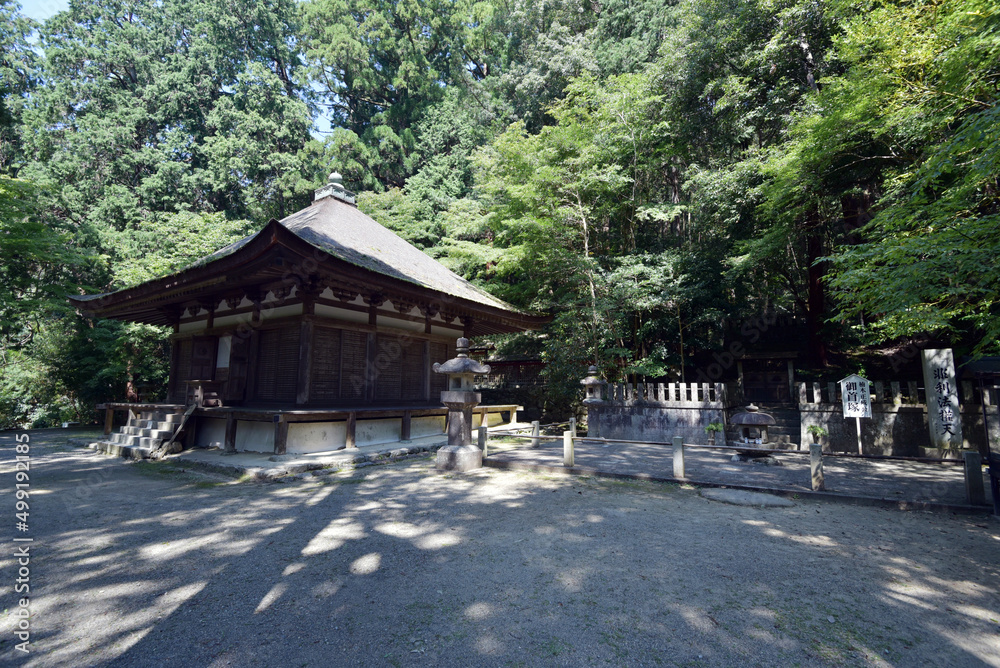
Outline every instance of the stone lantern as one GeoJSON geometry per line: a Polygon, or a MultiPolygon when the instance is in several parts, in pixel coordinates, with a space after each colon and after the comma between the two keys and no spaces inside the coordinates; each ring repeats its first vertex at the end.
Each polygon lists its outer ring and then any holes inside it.
{"type": "Polygon", "coordinates": [[[584,399],[583,403],[587,409],[587,424],[588,430],[587,435],[590,437],[600,437],[599,416],[598,406],[603,404],[602,391],[606,381],[602,380],[599,376],[597,367],[592,365],[588,370],[588,374],[586,378],[580,381],[585,388],[586,395],[584,399]]]}
{"type": "Polygon", "coordinates": [[[734,457],[734,461],[751,461],[781,465],[777,460],[758,450],[769,447],[767,428],[776,424],[774,417],[766,413],[759,412],[759,408],[752,404],[745,408],[744,412],[736,414],[730,419],[730,423],[740,429],[740,437],[736,444],[751,446],[747,451],[741,450],[734,457]]]}
{"type": "Polygon", "coordinates": [[[585,386],[586,396],[583,402],[585,404],[591,404],[603,402],[602,395],[603,387],[607,382],[599,378],[597,367],[592,365],[588,370],[588,376],[579,382],[585,386]]]}
{"type": "Polygon", "coordinates": [[[465,471],[482,467],[482,452],[472,441],[473,408],[481,402],[481,395],[474,391],[474,377],[478,374],[488,374],[491,368],[468,358],[469,340],[463,337],[457,340],[457,356],[443,363],[434,363],[433,368],[434,372],[448,375],[448,389],[441,393],[441,401],[448,409],[448,445],[437,451],[436,466],[438,470],[465,471]]]}
{"type": "Polygon", "coordinates": [[[774,426],[777,422],[770,414],[759,412],[759,408],[752,404],[745,408],[744,412],[735,415],[730,419],[731,424],[740,428],[740,443],[747,444],[768,445],[767,426],[774,426]]]}

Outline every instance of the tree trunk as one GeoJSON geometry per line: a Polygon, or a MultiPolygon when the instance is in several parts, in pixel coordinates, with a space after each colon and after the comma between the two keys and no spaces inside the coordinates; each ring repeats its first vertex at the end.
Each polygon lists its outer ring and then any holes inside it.
{"type": "Polygon", "coordinates": [[[817,209],[811,209],[806,217],[806,250],[808,270],[808,298],[807,321],[810,353],[814,363],[822,367],[828,366],[827,350],[822,334],[822,327],[825,314],[825,292],[822,280],[825,274],[825,264],[816,260],[823,256],[823,236],[817,209]]]}

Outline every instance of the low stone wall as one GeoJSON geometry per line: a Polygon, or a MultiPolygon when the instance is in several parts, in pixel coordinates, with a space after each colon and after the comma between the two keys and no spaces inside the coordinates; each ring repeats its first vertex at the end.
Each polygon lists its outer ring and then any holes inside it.
{"type": "Polygon", "coordinates": [[[645,402],[607,403],[588,406],[588,421],[589,435],[612,439],[651,441],[669,441],[675,436],[681,436],[688,444],[707,444],[709,439],[704,427],[713,422],[724,422],[722,402],[685,402],[685,405],[645,402]]]}
{"type": "MultiPolygon", "coordinates": [[[[930,447],[924,407],[917,405],[872,404],[872,419],[860,419],[864,454],[907,456],[921,456],[921,447],[930,447]]],[[[809,444],[814,442],[812,435],[808,433],[809,426],[818,426],[828,430],[828,436],[823,437],[824,451],[857,453],[857,428],[854,418],[844,419],[841,403],[799,404],[801,424],[800,444],[809,444]]]]}
{"type": "MultiPolygon", "coordinates": [[[[929,452],[932,448],[927,425],[926,406],[919,404],[901,405],[872,403],[872,419],[860,418],[864,454],[907,456],[936,456],[937,451],[929,452]]],[[[807,431],[809,426],[816,425],[828,430],[829,435],[823,438],[824,449],[833,452],[857,453],[857,432],[854,418],[843,418],[841,403],[799,404],[801,420],[801,443],[813,443],[813,438],[807,431]]],[[[986,439],[983,428],[982,407],[978,405],[961,406],[962,431],[965,448],[985,452],[986,439]]],[[[990,441],[996,449],[1000,448],[1000,429],[996,406],[987,406],[987,414],[990,427],[990,441]]]]}

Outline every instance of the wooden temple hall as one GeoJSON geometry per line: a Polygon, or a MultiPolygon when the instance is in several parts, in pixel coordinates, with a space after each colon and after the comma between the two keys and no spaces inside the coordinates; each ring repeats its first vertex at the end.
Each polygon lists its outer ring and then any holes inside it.
{"type": "MultiPolygon", "coordinates": [[[[334,173],[327,185],[316,191],[313,204],[168,276],[113,293],[75,297],[70,300],[84,315],[171,326],[172,355],[166,403],[107,404],[109,433],[111,410],[128,410],[129,422],[112,440],[137,447],[154,447],[183,429],[185,445],[277,453],[305,453],[444,434],[446,411],[439,399],[447,378],[432,372],[432,364],[454,357],[456,338],[538,329],[548,318],[521,312],[458,276],[357,209],[353,197],[334,173]]],[[[495,424],[516,406],[477,408],[476,425],[484,418],[495,424]]]]}

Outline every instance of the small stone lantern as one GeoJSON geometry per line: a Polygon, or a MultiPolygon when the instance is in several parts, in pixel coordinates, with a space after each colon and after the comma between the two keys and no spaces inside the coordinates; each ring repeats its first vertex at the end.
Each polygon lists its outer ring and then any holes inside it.
{"type": "Polygon", "coordinates": [[[583,402],[585,404],[591,404],[603,402],[602,395],[603,387],[607,382],[599,378],[597,367],[592,365],[588,370],[588,376],[579,382],[585,386],[586,396],[583,402]]]}
{"type": "Polygon", "coordinates": [[[436,464],[437,470],[464,471],[482,467],[482,452],[472,441],[473,408],[481,402],[481,395],[474,391],[474,377],[478,374],[488,374],[491,368],[468,357],[469,340],[463,337],[457,340],[457,357],[442,363],[434,363],[433,368],[434,372],[448,375],[448,389],[441,393],[441,401],[449,409],[448,418],[448,444],[437,452],[436,464]]]}
{"type": "Polygon", "coordinates": [[[598,406],[603,404],[602,391],[606,381],[602,380],[599,376],[597,367],[592,365],[588,370],[588,376],[579,382],[584,385],[586,394],[583,403],[587,409],[587,417],[588,437],[600,437],[599,413],[598,406]]]}

